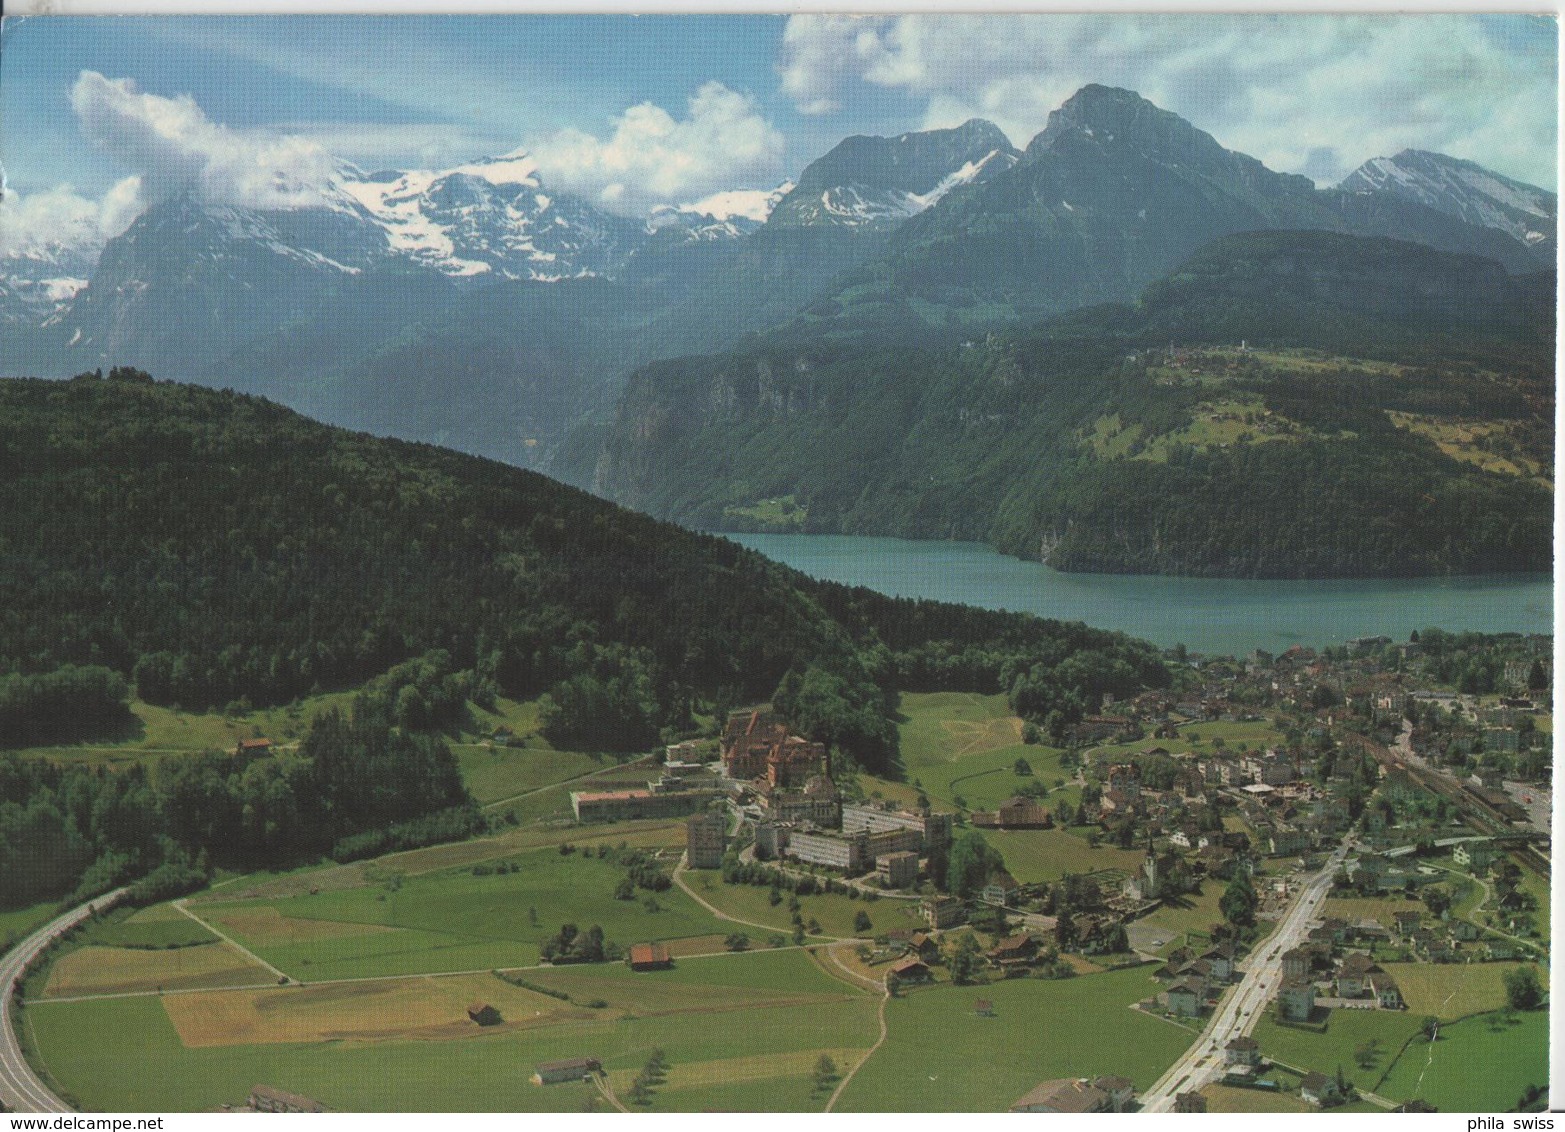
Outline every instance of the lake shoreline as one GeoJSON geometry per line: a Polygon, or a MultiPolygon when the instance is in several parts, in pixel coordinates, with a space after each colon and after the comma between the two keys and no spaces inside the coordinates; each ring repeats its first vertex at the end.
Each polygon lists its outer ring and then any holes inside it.
{"type": "Polygon", "coordinates": [[[1453,631],[1553,633],[1553,581],[1549,574],[1499,574],[1352,579],[1227,579],[1138,574],[1077,574],[1014,557],[981,543],[842,535],[719,533],[724,537],[816,578],[873,589],[892,596],[939,600],[1033,614],[1125,632],[1167,648],[1182,643],[1192,652],[1238,656],[1257,648],[1275,652],[1294,644],[1318,648],[1366,635],[1405,640],[1412,631],[1436,626],[1453,631]]]}

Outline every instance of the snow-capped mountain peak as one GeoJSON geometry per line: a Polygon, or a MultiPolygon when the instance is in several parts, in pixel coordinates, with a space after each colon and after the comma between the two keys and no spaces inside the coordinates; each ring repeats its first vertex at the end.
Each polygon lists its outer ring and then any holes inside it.
{"type": "Polygon", "coordinates": [[[545,192],[536,163],[524,150],[476,160],[447,169],[376,173],[342,179],[337,188],[383,230],[391,252],[453,276],[495,275],[503,278],[546,280],[608,272],[622,262],[637,225],[606,213],[579,199],[545,192]]]}
{"type": "Polygon", "coordinates": [[[737,238],[750,234],[762,226],[780,201],[795,187],[791,179],[772,189],[741,189],[721,191],[691,203],[655,207],[647,218],[647,231],[668,239],[677,234],[682,242],[702,242],[737,238]]]}
{"type": "Polygon", "coordinates": [[[1557,225],[1557,194],[1498,174],[1472,162],[1426,151],[1409,149],[1390,157],[1371,158],[1341,182],[1340,189],[1352,192],[1382,192],[1410,199],[1477,226],[1499,229],[1536,251],[1552,264],[1557,225]]]}

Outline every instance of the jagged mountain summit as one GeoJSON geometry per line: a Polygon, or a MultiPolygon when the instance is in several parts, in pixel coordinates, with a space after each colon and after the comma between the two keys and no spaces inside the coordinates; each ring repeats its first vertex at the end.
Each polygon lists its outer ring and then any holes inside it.
{"type": "Polygon", "coordinates": [[[534,160],[521,151],[479,160],[442,171],[385,172],[344,178],[333,189],[359,207],[367,219],[383,231],[390,252],[454,277],[492,274],[499,278],[547,280],[613,273],[636,246],[643,228],[633,220],[608,213],[573,195],[546,191],[534,160]]]}
{"type": "Polygon", "coordinates": [[[1388,194],[1416,202],[1475,225],[1503,231],[1535,253],[1542,268],[1554,264],[1557,235],[1557,194],[1492,172],[1475,163],[1427,151],[1406,148],[1394,156],[1373,158],[1344,179],[1339,187],[1347,192],[1388,194]]]}
{"type": "Polygon", "coordinates": [[[908,133],[894,137],[855,136],[846,139],[803,171],[794,189],[779,203],[767,223],[775,227],[831,226],[852,227],[893,225],[930,208],[952,190],[962,185],[982,183],[1011,168],[1021,156],[998,126],[979,118],[950,129],[908,133]]]}

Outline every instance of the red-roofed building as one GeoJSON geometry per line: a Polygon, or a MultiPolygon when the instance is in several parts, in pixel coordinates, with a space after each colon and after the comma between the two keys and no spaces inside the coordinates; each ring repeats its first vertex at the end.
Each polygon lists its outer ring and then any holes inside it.
{"type": "Polygon", "coordinates": [[[628,956],[628,964],[633,971],[642,971],[668,968],[672,966],[672,959],[668,948],[660,943],[637,943],[630,948],[628,956]]]}

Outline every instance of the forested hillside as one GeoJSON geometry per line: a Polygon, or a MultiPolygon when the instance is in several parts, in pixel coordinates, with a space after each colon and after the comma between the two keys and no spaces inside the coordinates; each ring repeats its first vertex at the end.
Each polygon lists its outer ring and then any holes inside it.
{"type": "Polygon", "coordinates": [[[661,363],[636,374],[598,452],[593,484],[609,497],[681,522],[714,529],[782,529],[982,540],[1068,570],[1266,577],[1388,576],[1542,570],[1551,562],[1553,275],[1510,276],[1494,261],[1393,241],[1319,232],[1263,232],[1221,238],[1145,291],[1138,305],[1092,307],[1025,330],[976,336],[914,336],[873,321],[849,335],[840,320],[795,325],[740,352],[661,363]]]}
{"type": "Polygon", "coordinates": [[[163,867],[159,887],[190,883],[210,862],[256,867],[327,852],[340,857],[469,832],[481,824],[439,734],[472,703],[539,697],[542,729],[559,746],[642,751],[738,704],[783,695],[805,731],[879,771],[897,773],[894,709],[898,690],[948,688],[1021,695],[1033,714],[1077,718],[1103,694],[1166,684],[1170,676],[1150,645],[1086,626],[878,595],[811,581],[730,542],[657,522],[521,469],[436,448],[345,433],[254,397],[160,382],[132,369],[64,381],[0,381],[0,714],[0,748],[118,734],[129,723],[126,696],[187,709],[278,704],[321,690],[362,688],[351,712],[318,717],[297,751],[244,764],[223,753],[114,774],[0,756],[0,904],[65,893],[85,874],[84,891],[163,867]]]}

